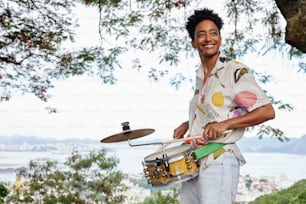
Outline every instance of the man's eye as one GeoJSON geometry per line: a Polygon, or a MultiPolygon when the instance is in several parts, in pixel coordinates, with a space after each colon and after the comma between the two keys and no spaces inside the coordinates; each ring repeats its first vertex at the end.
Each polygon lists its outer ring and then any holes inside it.
{"type": "Polygon", "coordinates": [[[201,38],[205,37],[205,34],[199,34],[198,37],[201,38]]]}

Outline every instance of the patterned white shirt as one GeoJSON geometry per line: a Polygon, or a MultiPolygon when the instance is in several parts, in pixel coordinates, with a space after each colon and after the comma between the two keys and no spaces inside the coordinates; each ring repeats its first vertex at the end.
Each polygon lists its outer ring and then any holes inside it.
{"type": "MultiPolygon", "coordinates": [[[[204,72],[202,66],[199,67],[196,72],[196,86],[194,95],[190,101],[189,114],[189,136],[194,136],[203,134],[204,127],[209,123],[224,121],[225,120],[236,117],[251,111],[259,107],[270,103],[269,99],[263,90],[258,85],[250,69],[246,65],[220,55],[210,75],[204,83],[204,72]]],[[[212,142],[227,143],[234,143],[242,137],[244,132],[244,128],[236,129],[229,133],[212,142]]],[[[203,146],[206,142],[202,139],[193,140],[191,143],[197,146],[203,146]]]]}

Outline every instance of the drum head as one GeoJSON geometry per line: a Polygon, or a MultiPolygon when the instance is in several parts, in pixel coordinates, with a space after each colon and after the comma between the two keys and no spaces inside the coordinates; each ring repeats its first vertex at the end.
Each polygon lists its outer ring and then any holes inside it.
{"type": "Polygon", "coordinates": [[[153,162],[157,160],[158,159],[162,159],[163,157],[164,152],[165,152],[168,158],[170,159],[186,152],[191,149],[191,146],[189,145],[180,145],[182,146],[174,147],[166,149],[163,151],[161,150],[146,157],[145,158],[144,160],[148,162],[152,161],[153,162]]]}

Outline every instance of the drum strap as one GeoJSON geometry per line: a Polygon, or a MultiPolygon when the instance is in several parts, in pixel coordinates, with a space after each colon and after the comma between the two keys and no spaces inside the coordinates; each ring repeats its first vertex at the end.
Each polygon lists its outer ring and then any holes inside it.
{"type": "MultiPolygon", "coordinates": [[[[222,154],[227,151],[229,151],[233,152],[238,161],[240,166],[244,165],[246,162],[244,158],[239,149],[235,143],[231,144],[223,144],[220,148],[201,158],[200,162],[199,160],[199,165],[200,165],[202,170],[204,170],[206,168],[216,159],[222,154]]],[[[208,144],[210,144],[209,142],[208,144]]]]}
{"type": "Polygon", "coordinates": [[[196,160],[200,159],[207,156],[208,155],[212,153],[215,154],[214,157],[215,158],[216,158],[220,155],[225,151],[222,147],[226,146],[224,145],[226,144],[218,143],[207,143],[207,144],[195,150],[194,149],[193,155],[196,160]]]}

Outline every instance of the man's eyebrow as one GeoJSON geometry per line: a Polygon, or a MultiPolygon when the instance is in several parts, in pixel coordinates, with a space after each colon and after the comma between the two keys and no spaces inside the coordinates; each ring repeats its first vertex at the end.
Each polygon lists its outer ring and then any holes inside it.
{"type": "MultiPolygon", "coordinates": [[[[197,31],[197,33],[205,33],[206,31],[207,30],[201,30],[197,31]]],[[[219,30],[214,28],[207,31],[209,31],[209,32],[212,31],[217,31],[219,30]]]]}

